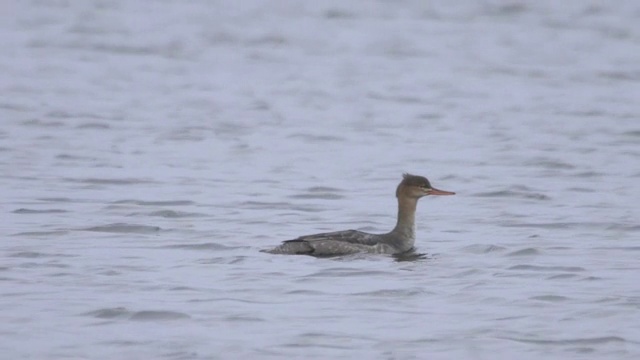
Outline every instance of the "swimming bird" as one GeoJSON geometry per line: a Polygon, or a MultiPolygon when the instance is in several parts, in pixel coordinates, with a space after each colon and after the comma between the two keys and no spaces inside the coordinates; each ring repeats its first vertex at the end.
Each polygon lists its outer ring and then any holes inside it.
{"type": "Polygon", "coordinates": [[[354,230],[339,231],[302,236],[292,240],[285,241],[280,245],[272,249],[261,251],[273,254],[308,255],[315,256],[334,256],[358,253],[401,254],[413,249],[416,234],[415,221],[415,216],[418,200],[424,196],[433,195],[454,195],[455,193],[434,188],[426,177],[404,173],[402,180],[395,191],[398,202],[398,216],[396,226],[390,232],[382,234],[372,234],[354,230]]]}

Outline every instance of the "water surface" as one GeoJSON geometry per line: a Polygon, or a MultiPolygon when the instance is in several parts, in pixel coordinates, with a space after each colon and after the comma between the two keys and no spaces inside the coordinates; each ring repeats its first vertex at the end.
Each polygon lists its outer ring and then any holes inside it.
{"type": "Polygon", "coordinates": [[[1,25],[0,96],[0,309],[0,351],[5,358],[150,359],[302,358],[433,359],[636,359],[640,353],[639,223],[640,137],[640,7],[634,2],[486,2],[360,1],[342,2],[106,1],[83,2],[5,1],[1,25]],[[385,233],[395,225],[395,187],[405,171],[428,176],[435,187],[458,192],[455,197],[422,199],[418,211],[417,258],[362,256],[322,259],[268,255],[258,251],[303,234],[348,229],[385,233]]]}

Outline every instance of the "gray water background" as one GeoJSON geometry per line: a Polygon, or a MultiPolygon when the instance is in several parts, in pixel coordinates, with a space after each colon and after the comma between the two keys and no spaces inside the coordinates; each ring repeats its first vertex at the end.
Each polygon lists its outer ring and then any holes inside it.
{"type": "Polygon", "coordinates": [[[0,353],[6,359],[636,359],[640,357],[640,195],[640,4],[635,1],[196,1],[66,1],[8,0],[0,4],[0,353]],[[358,256],[330,259],[268,255],[257,251],[303,234],[348,229],[385,233],[396,223],[395,187],[404,171],[428,176],[435,187],[458,192],[455,197],[427,198],[419,203],[417,250],[427,256],[409,262],[384,256],[358,256]]]}

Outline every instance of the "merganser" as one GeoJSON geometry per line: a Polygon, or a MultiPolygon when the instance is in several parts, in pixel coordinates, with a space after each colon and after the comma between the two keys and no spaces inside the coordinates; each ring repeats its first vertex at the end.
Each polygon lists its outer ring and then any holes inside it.
{"type": "Polygon", "coordinates": [[[455,192],[445,191],[432,187],[428,179],[422,176],[418,176],[405,173],[396,191],[396,196],[398,200],[398,217],[396,227],[391,231],[384,234],[372,234],[354,230],[339,231],[302,236],[292,240],[285,241],[280,245],[272,249],[261,251],[273,254],[283,254],[321,256],[334,256],[358,253],[401,254],[412,250],[415,242],[415,214],[418,200],[423,196],[432,195],[455,195],[455,192]]]}

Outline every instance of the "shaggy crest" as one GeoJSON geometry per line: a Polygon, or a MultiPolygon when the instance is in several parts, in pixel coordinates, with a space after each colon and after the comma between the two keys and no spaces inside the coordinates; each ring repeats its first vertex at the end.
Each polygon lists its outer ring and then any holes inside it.
{"type": "Polygon", "coordinates": [[[428,179],[422,176],[413,175],[408,173],[404,173],[402,182],[399,185],[396,192],[396,196],[398,198],[401,187],[406,187],[410,186],[421,187],[432,188],[428,179]]]}

